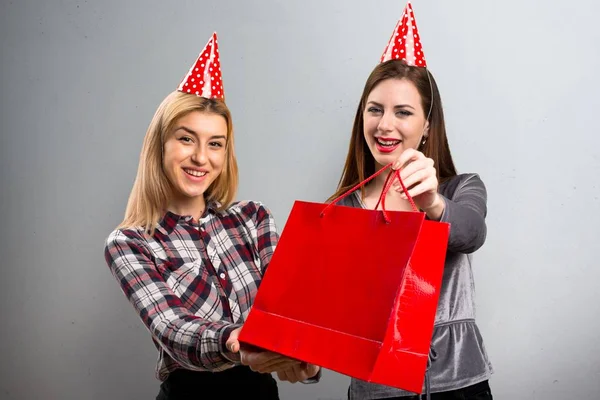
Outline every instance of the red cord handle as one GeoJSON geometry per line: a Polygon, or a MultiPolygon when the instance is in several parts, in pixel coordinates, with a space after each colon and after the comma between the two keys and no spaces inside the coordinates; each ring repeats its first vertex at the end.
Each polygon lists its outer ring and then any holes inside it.
{"type": "MultiPolygon", "coordinates": [[[[419,211],[403,182],[400,176],[400,170],[392,170],[388,175],[384,184],[383,190],[375,207],[375,211],[381,202],[383,215],[386,223],[390,223],[390,219],[385,208],[385,198],[395,179],[397,178],[412,207],[413,211],[419,211]],[[390,179],[393,175],[395,178],[390,179]]],[[[356,185],[335,199],[322,210],[320,216],[323,217],[327,209],[353,192],[379,175],[385,170],[394,164],[390,163],[366,179],[356,185]]]]}

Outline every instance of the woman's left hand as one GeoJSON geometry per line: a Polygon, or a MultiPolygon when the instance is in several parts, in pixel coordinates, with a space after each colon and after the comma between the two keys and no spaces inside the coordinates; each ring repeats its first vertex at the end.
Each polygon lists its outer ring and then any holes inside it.
{"type": "MultiPolygon", "coordinates": [[[[403,182],[414,202],[421,210],[425,211],[430,218],[435,219],[439,219],[443,210],[444,204],[443,200],[438,193],[438,181],[434,161],[430,158],[425,157],[423,153],[411,148],[404,151],[393,165],[392,169],[396,170],[400,169],[400,175],[403,182]]],[[[393,185],[394,189],[402,194],[403,199],[408,199],[399,182],[397,180],[393,185]]]]}

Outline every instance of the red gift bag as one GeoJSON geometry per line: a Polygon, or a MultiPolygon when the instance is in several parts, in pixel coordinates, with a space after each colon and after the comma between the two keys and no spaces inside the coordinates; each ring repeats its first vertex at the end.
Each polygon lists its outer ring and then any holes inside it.
{"type": "Polygon", "coordinates": [[[384,168],[329,204],[296,201],[292,209],[254,303],[240,334],[240,341],[323,367],[362,380],[395,387],[421,394],[427,364],[430,344],[444,266],[450,224],[426,220],[424,212],[418,212],[412,200],[413,212],[385,211],[385,195],[396,177],[405,189],[398,172],[389,175],[380,198],[383,210],[372,210],[334,205],[338,201],[382,172],[384,168]]]}

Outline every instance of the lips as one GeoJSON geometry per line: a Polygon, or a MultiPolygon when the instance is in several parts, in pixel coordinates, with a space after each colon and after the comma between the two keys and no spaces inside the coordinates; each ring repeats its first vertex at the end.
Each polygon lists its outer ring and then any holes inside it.
{"type": "Polygon", "coordinates": [[[402,140],[382,137],[375,137],[375,143],[377,150],[383,153],[389,153],[394,151],[402,142],[402,140]]]}
{"type": "Polygon", "coordinates": [[[203,170],[199,170],[188,168],[183,168],[184,171],[188,177],[189,178],[196,181],[201,180],[207,175],[208,171],[203,170]]]}

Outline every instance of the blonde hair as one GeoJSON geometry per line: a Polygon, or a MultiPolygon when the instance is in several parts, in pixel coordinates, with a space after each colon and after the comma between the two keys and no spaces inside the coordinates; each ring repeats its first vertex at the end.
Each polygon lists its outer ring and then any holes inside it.
{"type": "Polygon", "coordinates": [[[198,111],[222,116],[226,120],[227,128],[227,138],[225,162],[223,170],[217,178],[209,187],[204,195],[207,202],[218,202],[218,209],[223,210],[230,205],[236,194],[238,183],[238,169],[234,149],[234,141],[232,121],[230,111],[224,102],[216,99],[209,99],[176,91],[168,95],[159,106],[149,126],[143,142],[136,178],[127,205],[124,219],[118,227],[120,229],[143,227],[148,233],[152,234],[156,225],[165,213],[170,198],[172,194],[172,187],[163,169],[163,147],[166,139],[178,120],[191,112],[198,111]]]}

